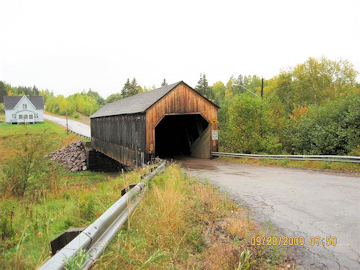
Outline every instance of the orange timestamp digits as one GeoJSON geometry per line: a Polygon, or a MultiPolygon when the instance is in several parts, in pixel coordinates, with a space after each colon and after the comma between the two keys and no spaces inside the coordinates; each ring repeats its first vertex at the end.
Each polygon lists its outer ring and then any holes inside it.
{"type": "Polygon", "coordinates": [[[327,236],[326,238],[318,236],[314,236],[310,237],[310,245],[313,246],[325,246],[323,245],[330,246],[336,246],[337,242],[337,238],[334,236],[327,236]]]}
{"type": "MultiPolygon", "coordinates": [[[[256,237],[251,237],[250,242],[251,245],[261,246],[265,245],[270,246],[304,246],[305,244],[305,238],[303,237],[281,237],[273,236],[271,237],[260,236],[256,237]]],[[[310,246],[336,246],[337,244],[337,237],[333,236],[322,237],[318,236],[311,236],[310,239],[310,246]]]]}
{"type": "Polygon", "coordinates": [[[259,237],[251,237],[250,241],[251,245],[255,245],[259,246],[261,245],[274,246],[304,246],[305,242],[305,241],[304,237],[278,237],[274,236],[270,237],[261,236],[263,237],[257,236],[259,237]]]}

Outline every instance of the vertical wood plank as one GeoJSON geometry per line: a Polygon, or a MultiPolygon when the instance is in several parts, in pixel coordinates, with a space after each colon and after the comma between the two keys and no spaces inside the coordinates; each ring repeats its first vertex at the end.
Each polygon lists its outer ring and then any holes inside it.
{"type": "Polygon", "coordinates": [[[166,114],[174,114],[179,113],[192,114],[196,113],[200,114],[209,122],[210,130],[209,134],[210,138],[210,151],[217,151],[218,146],[218,142],[212,140],[212,130],[217,129],[217,124],[212,124],[211,121],[217,121],[217,107],[190,88],[185,85],[186,84],[181,83],[146,111],[146,154],[153,154],[155,147],[155,127],[166,114]]]}

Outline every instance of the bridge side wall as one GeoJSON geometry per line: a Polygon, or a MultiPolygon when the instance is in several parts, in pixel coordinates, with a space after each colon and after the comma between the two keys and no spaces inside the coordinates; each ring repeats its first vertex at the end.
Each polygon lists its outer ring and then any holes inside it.
{"type": "Polygon", "coordinates": [[[130,115],[120,115],[101,117],[91,119],[91,132],[92,148],[127,166],[134,167],[138,166],[147,161],[146,152],[146,118],[145,114],[132,114],[130,115]]]}

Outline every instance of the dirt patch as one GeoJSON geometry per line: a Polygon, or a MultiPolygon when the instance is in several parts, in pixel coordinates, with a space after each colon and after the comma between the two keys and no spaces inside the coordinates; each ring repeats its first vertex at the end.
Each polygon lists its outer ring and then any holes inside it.
{"type": "Polygon", "coordinates": [[[79,112],[79,117],[80,115],[79,119],[74,119],[77,120],[85,124],[90,125],[90,117],[87,116],[80,113],[79,112]]]}
{"type": "Polygon", "coordinates": [[[208,159],[204,159],[196,158],[185,156],[176,156],[174,160],[175,161],[182,164],[181,165],[181,166],[186,169],[201,170],[217,170],[217,169],[216,165],[208,164],[210,163],[208,159]]]}
{"type": "Polygon", "coordinates": [[[277,259],[276,263],[274,263],[271,252],[267,247],[251,245],[249,239],[252,237],[258,237],[261,233],[261,229],[259,225],[252,220],[248,218],[246,212],[241,213],[234,213],[229,217],[220,218],[204,223],[204,227],[203,232],[205,236],[206,248],[203,252],[202,269],[239,269],[239,268],[239,263],[241,263],[243,268],[240,267],[240,269],[246,269],[247,266],[252,267],[249,269],[261,269],[255,266],[260,264],[262,268],[268,264],[268,268],[285,269],[295,269],[295,261],[289,249],[286,254],[277,254],[277,256],[283,256],[281,260],[277,259]],[[247,258],[245,258],[245,254],[249,254],[247,258]],[[261,264],[257,263],[261,261],[263,262],[261,264]]]}

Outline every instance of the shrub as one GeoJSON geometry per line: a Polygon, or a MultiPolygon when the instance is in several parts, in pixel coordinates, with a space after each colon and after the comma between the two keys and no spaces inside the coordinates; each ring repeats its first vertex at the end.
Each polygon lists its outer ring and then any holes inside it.
{"type": "Polygon", "coordinates": [[[45,132],[33,134],[26,133],[25,135],[19,136],[17,140],[13,140],[8,143],[10,148],[14,151],[15,155],[6,158],[0,168],[0,175],[2,175],[0,182],[0,190],[5,194],[9,193],[19,197],[23,197],[27,191],[32,194],[36,199],[39,194],[42,186],[49,186],[51,181],[52,163],[46,156],[52,143],[52,139],[51,141],[45,132]]]}
{"type": "Polygon", "coordinates": [[[336,101],[329,102],[325,105],[321,106],[311,106],[306,114],[298,120],[298,123],[293,123],[293,128],[289,127],[287,139],[291,144],[290,152],[305,154],[320,154],[339,155],[348,154],[360,144],[360,96],[356,95],[348,96],[336,101]]]}
{"type": "Polygon", "coordinates": [[[248,94],[239,94],[233,98],[228,110],[228,122],[225,133],[228,141],[227,145],[229,151],[245,153],[277,153],[281,151],[281,146],[279,138],[281,122],[282,118],[278,116],[276,111],[270,105],[267,101],[251,96],[248,94]]]}
{"type": "Polygon", "coordinates": [[[96,209],[95,203],[93,198],[89,197],[84,200],[80,201],[79,207],[80,213],[80,218],[84,220],[91,221],[93,221],[95,218],[96,217],[95,212],[95,207],[96,209]]]}

